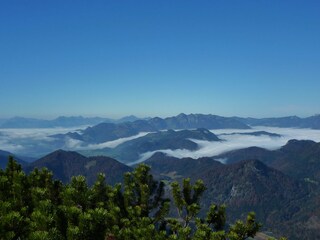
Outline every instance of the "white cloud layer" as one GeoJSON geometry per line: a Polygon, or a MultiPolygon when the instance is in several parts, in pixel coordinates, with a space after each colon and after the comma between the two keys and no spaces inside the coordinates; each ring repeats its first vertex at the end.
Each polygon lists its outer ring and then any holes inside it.
{"type": "Polygon", "coordinates": [[[25,154],[30,155],[28,154],[34,155],[31,153],[37,151],[45,146],[49,150],[51,145],[54,148],[56,139],[49,137],[50,135],[59,134],[63,134],[69,132],[77,132],[81,129],[88,127],[83,125],[83,127],[63,128],[43,128],[29,129],[31,128],[25,129],[18,128],[4,129],[0,129],[0,149],[3,150],[18,154],[25,154]]]}
{"type": "Polygon", "coordinates": [[[127,141],[135,139],[144,136],[148,134],[148,132],[142,132],[136,135],[129,137],[119,139],[98,144],[86,144],[85,142],[67,137],[63,140],[50,137],[50,135],[60,134],[64,134],[70,132],[79,132],[88,126],[81,126],[83,127],[63,128],[52,128],[22,129],[18,128],[14,129],[0,129],[0,150],[3,150],[22,155],[27,156],[37,157],[43,155],[60,148],[67,150],[90,150],[106,148],[114,148],[123,143],[127,141]]]}
{"type": "Polygon", "coordinates": [[[116,140],[110,141],[105,142],[97,144],[90,144],[86,145],[83,141],[77,140],[71,138],[67,138],[66,141],[65,147],[66,149],[77,150],[93,150],[107,148],[114,148],[121,144],[134,139],[145,136],[146,135],[150,133],[148,132],[142,132],[138,134],[130,137],[122,138],[116,140]]]}
{"type": "MultiPolygon", "coordinates": [[[[312,140],[320,143],[320,130],[306,129],[286,128],[264,127],[255,127],[247,130],[223,129],[215,130],[210,131],[225,141],[219,142],[212,142],[200,140],[191,140],[199,145],[199,150],[193,151],[182,149],[174,150],[166,149],[143,153],[138,160],[133,163],[133,164],[145,161],[149,158],[156,152],[162,152],[167,154],[167,155],[179,158],[189,157],[194,158],[217,156],[218,155],[228,151],[255,146],[265,148],[270,150],[274,150],[279,148],[287,143],[290,139],[305,140],[312,140]],[[220,135],[227,133],[248,133],[256,131],[266,131],[272,133],[276,133],[281,135],[281,137],[271,137],[266,135],[262,135],[258,136],[238,134],[226,135],[220,135]]],[[[225,162],[222,158],[220,162],[225,162]]]]}
{"type": "MultiPolygon", "coordinates": [[[[277,149],[284,145],[291,139],[299,139],[297,140],[307,139],[320,142],[320,130],[306,129],[283,128],[261,127],[254,127],[253,129],[243,130],[227,129],[213,130],[211,131],[225,141],[219,142],[213,142],[198,140],[191,140],[198,144],[199,149],[195,151],[191,151],[183,149],[173,150],[165,149],[143,153],[135,163],[144,161],[150,157],[156,152],[163,152],[171,156],[180,158],[187,157],[198,158],[208,156],[215,156],[228,151],[254,146],[261,147],[272,150],[277,149]],[[266,131],[272,133],[276,133],[281,135],[281,137],[272,137],[265,135],[256,136],[239,134],[223,135],[233,133],[255,132],[256,131],[266,131]]],[[[131,137],[123,138],[98,144],[87,144],[78,140],[67,138],[62,141],[49,137],[51,135],[70,132],[77,132],[80,128],[52,128],[42,129],[0,129],[0,149],[21,155],[38,157],[60,148],[67,150],[90,150],[106,148],[114,148],[123,143],[149,134],[147,132],[143,132],[131,137]]],[[[221,162],[225,161],[221,158],[221,162]]]]}

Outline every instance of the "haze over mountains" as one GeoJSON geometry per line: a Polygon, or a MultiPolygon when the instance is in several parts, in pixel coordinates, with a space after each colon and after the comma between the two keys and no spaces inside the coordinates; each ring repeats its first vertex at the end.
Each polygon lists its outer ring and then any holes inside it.
{"type": "Polygon", "coordinates": [[[7,119],[0,119],[0,128],[40,128],[63,127],[71,127],[89,125],[96,125],[100,123],[116,123],[133,122],[139,120],[144,120],[157,130],[166,129],[179,129],[202,128],[214,129],[229,128],[245,129],[249,126],[259,126],[282,127],[310,128],[315,129],[320,129],[320,114],[304,118],[295,116],[266,118],[254,118],[250,117],[246,118],[240,117],[225,117],[209,114],[184,114],[182,113],[176,116],[164,118],[157,117],[151,118],[144,118],[142,119],[132,115],[117,119],[98,117],[91,117],[73,116],[69,117],[61,116],[51,120],[37,119],[33,118],[15,117],[7,119]]]}
{"type": "Polygon", "coordinates": [[[234,118],[246,124],[253,126],[261,126],[280,127],[284,127],[288,128],[290,127],[299,128],[303,128],[320,129],[320,114],[304,118],[296,117],[298,116],[293,116],[274,118],[260,118],[262,119],[254,118],[240,118],[236,117],[234,118]]]}
{"type": "MultiPolygon", "coordinates": [[[[315,141],[320,141],[320,135],[317,129],[303,128],[288,128],[266,127],[250,126],[244,122],[248,119],[224,117],[214,115],[194,114],[181,114],[177,116],[166,118],[160,118],[138,119],[134,116],[130,116],[118,121],[120,123],[110,122],[103,122],[80,130],[81,126],[65,127],[37,128],[4,128],[0,129],[0,149],[19,155],[38,158],[58,149],[77,151],[87,155],[102,154],[115,157],[126,163],[147,160],[154,152],[159,151],[178,157],[191,157],[195,158],[218,155],[228,151],[254,146],[270,149],[271,150],[279,148],[284,145],[291,139],[309,139],[315,141]],[[209,141],[206,139],[188,138],[182,135],[175,145],[169,146],[163,143],[173,137],[173,134],[167,140],[163,139],[161,145],[159,141],[152,148],[149,142],[151,140],[144,136],[151,133],[164,132],[174,128],[175,131],[199,129],[197,128],[210,131],[223,141],[209,141]],[[129,146],[138,142],[140,142],[141,147],[132,151],[129,146]],[[181,143],[187,141],[195,147],[191,147],[181,143]],[[123,154],[126,150],[129,154],[123,154]]],[[[66,118],[69,120],[59,121],[69,125],[73,121],[76,125],[85,123],[88,119],[79,117],[81,118],[66,118]]],[[[281,126],[293,126],[289,118],[279,118],[279,123],[281,126]],[[287,125],[284,119],[289,119],[287,125]]],[[[316,116],[304,119],[316,128],[319,117],[316,116]]],[[[263,120],[266,125],[276,125],[277,120],[273,119],[263,120]]]]}
{"type": "Polygon", "coordinates": [[[186,149],[191,151],[195,151],[199,148],[198,144],[193,141],[196,140],[200,140],[212,142],[213,141],[221,141],[217,136],[208,130],[201,128],[203,129],[174,131],[175,130],[161,131],[147,134],[147,135],[127,141],[113,148],[106,148],[100,149],[96,151],[92,150],[87,152],[87,155],[95,155],[100,154],[113,157],[125,163],[130,163],[134,162],[139,159],[141,154],[148,152],[157,151],[157,150],[166,149],[174,150],[179,149],[186,149]]]}
{"type": "MultiPolygon", "coordinates": [[[[206,157],[197,159],[189,158],[177,158],[161,153],[156,153],[149,159],[144,162],[151,166],[152,172],[157,179],[162,179],[168,182],[176,180],[180,181],[184,178],[189,177],[194,181],[201,178],[207,187],[202,200],[202,206],[207,206],[212,202],[220,204],[227,204],[228,218],[232,220],[243,217],[249,211],[255,211],[259,220],[264,223],[264,231],[271,231],[277,235],[285,235],[292,239],[318,239],[319,235],[320,214],[317,210],[320,206],[318,201],[320,181],[319,175],[320,169],[319,142],[291,140],[279,150],[271,151],[259,148],[250,148],[227,153],[223,156],[216,156],[228,158],[227,164],[223,164],[212,157],[206,157]]],[[[122,174],[133,169],[111,158],[98,156],[86,157],[76,152],[57,150],[31,163],[24,165],[24,169],[28,172],[35,168],[45,167],[54,172],[54,177],[68,183],[73,175],[83,175],[87,177],[89,184],[93,183],[99,171],[105,174],[108,183],[112,184],[122,181],[122,174]]]]}
{"type": "Polygon", "coordinates": [[[98,124],[102,122],[119,123],[124,122],[135,121],[140,119],[134,116],[128,116],[118,119],[114,119],[98,117],[91,117],[73,116],[69,117],[61,116],[51,120],[37,119],[33,118],[15,117],[7,119],[0,119],[0,128],[42,128],[65,127],[72,127],[94,125],[98,124]]]}
{"type": "MultiPolygon", "coordinates": [[[[201,183],[190,189],[186,180],[181,190],[182,202],[172,182],[190,178],[190,184],[201,178],[207,188],[198,206],[207,210],[212,203],[225,204],[227,213],[225,230],[245,232],[240,222],[230,227],[238,218],[244,220],[249,211],[254,211],[264,234],[279,238],[283,236],[291,240],[320,240],[320,13],[320,1],[200,1],[97,1],[0,1],[0,80],[0,240],[15,239],[149,240],[167,233],[180,240],[201,240],[205,238],[234,239],[236,234],[217,233],[222,219],[211,208],[208,218],[198,221],[187,216],[197,210],[198,204],[194,204],[201,187],[201,183]],[[136,168],[139,164],[148,164],[154,177],[162,183],[156,184],[145,174],[147,167],[127,178],[124,186],[122,176],[136,168]],[[91,187],[99,173],[104,173],[108,184],[121,183],[113,189],[99,181],[93,188],[86,186],[83,178],[73,176],[84,175],[91,187]],[[163,214],[168,206],[161,198],[168,197],[172,189],[179,209],[170,209],[170,215],[163,214]],[[20,171],[21,167],[27,173],[35,172],[28,178],[20,171]],[[186,236],[196,228],[200,230],[192,237],[186,236]],[[164,191],[154,190],[154,186],[164,186],[164,191]],[[11,155],[22,167],[11,162],[11,155]],[[182,210],[181,205],[190,205],[182,210]],[[42,168],[49,169],[37,173],[42,168]],[[178,229],[179,222],[184,226],[178,229]]],[[[257,238],[253,240],[271,240],[268,238],[257,238]]]]}
{"type": "Polygon", "coordinates": [[[205,182],[207,189],[202,201],[202,206],[207,206],[213,201],[220,204],[227,204],[229,217],[232,220],[242,217],[248,211],[255,211],[259,220],[265,224],[264,230],[271,230],[276,234],[289,236],[289,239],[314,239],[319,238],[320,214],[317,210],[320,206],[318,199],[320,191],[320,130],[318,130],[319,116],[302,119],[296,117],[261,119],[226,118],[214,115],[192,114],[181,114],[175,117],[163,118],[137,119],[133,117],[125,118],[124,122],[112,122],[98,118],[91,119],[81,118],[58,118],[49,124],[31,121],[26,125],[19,125],[17,120],[15,129],[7,128],[0,129],[0,149],[5,150],[0,152],[0,167],[4,169],[9,155],[14,155],[28,173],[35,168],[47,167],[56,178],[68,183],[73,175],[83,175],[87,177],[89,184],[93,183],[99,171],[105,173],[107,182],[111,184],[122,181],[122,176],[126,171],[131,171],[136,163],[144,161],[152,167],[152,172],[156,178],[169,182],[190,176],[193,181],[200,178],[205,182]],[[80,130],[77,125],[88,124],[90,121],[105,121],[80,130]],[[30,163],[30,155],[37,159],[30,163]]]}
{"type": "Polygon", "coordinates": [[[95,126],[87,128],[79,133],[69,133],[65,135],[57,135],[52,137],[64,137],[64,136],[90,143],[100,143],[104,142],[132,136],[142,132],[153,132],[161,130],[176,129],[193,129],[197,128],[218,129],[234,128],[235,129],[250,129],[249,126],[231,118],[222,117],[214,115],[192,114],[188,115],[184,114],[179,114],[178,116],[166,118],[163,119],[158,117],[145,120],[140,120],[116,124],[114,123],[101,123],[95,126]]]}

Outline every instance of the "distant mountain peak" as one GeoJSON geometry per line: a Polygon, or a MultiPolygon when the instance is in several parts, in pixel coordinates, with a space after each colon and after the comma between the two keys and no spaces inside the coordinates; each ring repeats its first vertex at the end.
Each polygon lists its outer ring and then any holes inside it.
{"type": "Polygon", "coordinates": [[[55,159],[56,161],[79,158],[85,158],[85,157],[77,152],[73,151],[67,151],[60,149],[57,150],[48,154],[41,158],[42,159],[55,159]]]}
{"type": "Polygon", "coordinates": [[[157,159],[162,158],[168,156],[166,153],[162,152],[155,152],[148,160],[148,161],[152,161],[153,159],[157,159]]]}
{"type": "Polygon", "coordinates": [[[247,169],[248,172],[255,173],[259,172],[259,174],[263,173],[263,172],[265,173],[271,170],[271,168],[270,168],[266,165],[260,161],[256,159],[249,159],[247,160],[241,161],[237,164],[240,166],[245,169],[247,169]]]}
{"type": "Polygon", "coordinates": [[[61,149],[57,149],[59,150],[54,151],[47,155],[46,156],[54,155],[69,154],[73,154],[80,155],[80,154],[74,151],[68,151],[61,149]]]}
{"type": "Polygon", "coordinates": [[[176,116],[178,117],[187,117],[188,115],[184,113],[181,113],[176,116]]]}
{"type": "Polygon", "coordinates": [[[132,122],[140,120],[142,120],[142,119],[137,117],[134,115],[128,115],[130,116],[126,116],[121,118],[115,121],[118,123],[128,122],[132,122]]]}
{"type": "Polygon", "coordinates": [[[291,139],[285,144],[287,145],[282,146],[280,150],[286,150],[295,151],[299,151],[299,149],[305,149],[307,147],[311,147],[317,143],[311,140],[303,140],[291,139]]]}
{"type": "Polygon", "coordinates": [[[41,168],[46,167],[54,173],[54,178],[58,179],[64,182],[69,182],[73,176],[82,175],[87,177],[88,183],[92,184],[96,179],[97,174],[101,172],[105,173],[107,182],[112,183],[122,182],[123,173],[131,171],[131,168],[119,162],[112,158],[101,156],[86,157],[76,152],[72,151],[67,151],[59,149],[33,162],[27,166],[25,168],[27,172],[31,171],[35,168],[41,168]]]}

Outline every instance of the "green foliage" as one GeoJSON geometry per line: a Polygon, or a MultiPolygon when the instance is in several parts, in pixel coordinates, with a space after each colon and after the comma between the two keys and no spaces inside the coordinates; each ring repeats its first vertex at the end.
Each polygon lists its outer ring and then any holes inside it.
{"type": "Polygon", "coordinates": [[[255,217],[255,215],[252,211],[247,217],[247,219],[245,223],[241,221],[237,220],[235,224],[231,226],[230,231],[228,235],[230,239],[231,240],[246,239],[249,237],[254,237],[256,233],[260,228],[261,226],[260,224],[256,222],[255,217]]]}
{"type": "Polygon", "coordinates": [[[194,185],[191,185],[190,180],[189,178],[183,180],[183,185],[182,190],[181,192],[179,184],[178,182],[174,182],[171,184],[173,197],[174,198],[174,202],[177,208],[179,217],[181,218],[184,227],[188,227],[191,220],[199,213],[200,209],[199,201],[201,196],[205,190],[205,188],[204,184],[202,180],[198,180],[194,185]]]}
{"type": "Polygon", "coordinates": [[[249,213],[245,222],[239,220],[227,230],[226,224],[226,214],[224,205],[219,206],[212,204],[205,219],[196,218],[196,215],[199,213],[200,209],[199,201],[201,196],[205,190],[205,186],[201,180],[198,180],[193,186],[190,182],[190,179],[184,179],[181,187],[178,182],[174,182],[171,184],[174,201],[180,219],[171,219],[168,223],[176,239],[204,239],[221,240],[225,239],[236,240],[244,240],[250,237],[254,237],[260,228],[260,224],[256,222],[254,213],[249,213]],[[190,228],[191,223],[195,223],[194,229],[190,228]]]}
{"type": "Polygon", "coordinates": [[[48,240],[82,240],[99,239],[115,240],[154,239],[159,240],[172,239],[186,240],[193,239],[198,240],[202,239],[223,240],[243,240],[254,236],[261,226],[256,221],[253,212],[248,215],[246,222],[238,221],[230,227],[226,226],[226,219],[225,206],[212,205],[204,219],[198,217],[201,196],[205,190],[205,186],[201,180],[191,184],[190,179],[184,179],[182,185],[176,182],[171,184],[172,193],[174,205],[178,213],[178,218],[169,217],[170,203],[168,192],[164,183],[155,181],[150,173],[150,169],[147,165],[141,164],[132,172],[124,175],[124,185],[118,184],[112,187],[106,184],[104,174],[99,174],[95,183],[89,187],[84,176],[74,176],[69,184],[64,185],[59,181],[53,179],[53,174],[46,169],[39,170],[35,168],[28,176],[23,172],[20,166],[10,157],[6,170],[0,170],[0,240],[15,239],[48,240]]]}

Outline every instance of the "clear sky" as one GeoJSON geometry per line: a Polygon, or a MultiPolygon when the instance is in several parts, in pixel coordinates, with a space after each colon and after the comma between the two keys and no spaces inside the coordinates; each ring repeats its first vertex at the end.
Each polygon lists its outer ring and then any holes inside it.
{"type": "Polygon", "coordinates": [[[60,115],[94,115],[116,117],[131,114],[142,116],[167,116],[181,113],[210,113],[228,116],[238,115],[259,117],[293,115],[305,116],[320,113],[320,1],[297,0],[204,0],[149,0],[103,1],[59,0],[50,1],[38,0],[1,0],[0,5],[0,117],[22,116],[35,117],[54,117],[60,115]]]}

